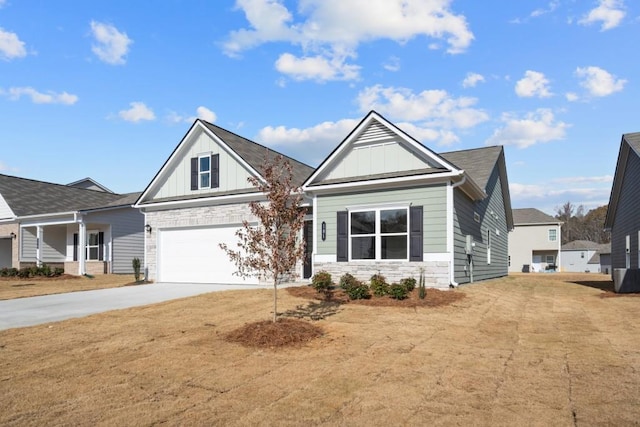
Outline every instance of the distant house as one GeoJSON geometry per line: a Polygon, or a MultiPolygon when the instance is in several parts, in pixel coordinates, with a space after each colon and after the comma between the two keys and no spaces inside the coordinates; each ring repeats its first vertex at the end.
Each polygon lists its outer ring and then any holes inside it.
{"type": "Polygon", "coordinates": [[[623,134],[622,136],[612,189],[610,196],[605,224],[605,228],[611,232],[611,259],[612,275],[616,284],[616,290],[631,291],[631,290],[640,291],[640,211],[638,207],[640,203],[640,154],[640,132],[623,134]],[[615,274],[617,269],[627,270],[628,273],[616,278],[615,274]],[[624,276],[624,287],[619,287],[620,279],[624,276]]]}
{"type": "Polygon", "coordinates": [[[47,264],[53,267],[62,267],[69,274],[133,273],[132,263],[133,257],[144,258],[144,216],[132,206],[140,193],[115,194],[95,182],[88,186],[98,185],[98,190],[86,189],[89,178],[69,185],[61,185],[0,174],[0,268],[12,267],[19,268],[27,266],[47,264]]]}
{"type": "Polygon", "coordinates": [[[594,268],[598,268],[598,271],[604,274],[611,274],[611,254],[610,244],[601,244],[598,250],[592,257],[589,261],[589,266],[594,268]]]}
{"type": "Polygon", "coordinates": [[[561,227],[563,222],[535,208],[523,208],[521,209],[513,209],[514,227],[509,234],[509,272],[534,272],[554,270],[561,264],[561,227]]]}
{"type": "Polygon", "coordinates": [[[566,272],[582,272],[597,273],[601,272],[600,257],[600,251],[608,249],[608,245],[599,244],[591,241],[581,240],[576,240],[563,245],[561,250],[562,254],[561,271],[566,272]]]}

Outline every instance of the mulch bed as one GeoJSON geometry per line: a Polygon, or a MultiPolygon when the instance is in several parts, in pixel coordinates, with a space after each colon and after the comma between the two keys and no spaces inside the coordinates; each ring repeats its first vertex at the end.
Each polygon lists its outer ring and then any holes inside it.
{"type": "Polygon", "coordinates": [[[306,321],[288,318],[282,318],[275,322],[268,320],[246,324],[242,327],[226,334],[224,337],[226,341],[238,343],[248,347],[271,348],[276,348],[301,346],[305,343],[323,335],[323,329],[306,321]]]}
{"type": "Polygon", "coordinates": [[[287,292],[293,296],[308,299],[337,302],[341,304],[355,304],[369,306],[398,307],[405,307],[409,308],[420,307],[436,307],[448,305],[466,297],[466,294],[450,290],[427,289],[425,299],[419,299],[417,287],[410,293],[406,299],[402,300],[397,300],[388,296],[380,297],[373,296],[369,299],[354,300],[350,300],[346,294],[342,289],[334,289],[325,294],[319,293],[312,286],[286,287],[287,292]]]}
{"type": "Polygon", "coordinates": [[[627,297],[640,297],[640,293],[617,293],[609,291],[605,291],[598,296],[601,298],[608,298],[627,297]]]}

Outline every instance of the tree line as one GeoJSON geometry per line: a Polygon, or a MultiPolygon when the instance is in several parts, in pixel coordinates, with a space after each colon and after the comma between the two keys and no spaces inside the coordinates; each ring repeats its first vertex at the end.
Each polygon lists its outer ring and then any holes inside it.
{"type": "Polygon", "coordinates": [[[556,207],[556,213],[555,218],[563,222],[561,233],[561,242],[563,245],[569,242],[577,240],[586,240],[598,243],[610,243],[611,240],[610,233],[604,230],[604,226],[608,205],[601,206],[590,210],[586,213],[583,205],[576,206],[570,202],[567,202],[560,207],[556,207]]]}

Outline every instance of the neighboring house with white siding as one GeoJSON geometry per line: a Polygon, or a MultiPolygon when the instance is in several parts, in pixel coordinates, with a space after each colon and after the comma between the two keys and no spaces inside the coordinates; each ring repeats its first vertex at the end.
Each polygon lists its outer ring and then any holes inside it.
{"type": "MultiPolygon", "coordinates": [[[[307,243],[307,262],[299,268],[304,279],[321,270],[330,271],[336,281],[346,271],[365,281],[379,271],[392,282],[408,276],[418,277],[422,268],[430,287],[447,288],[452,285],[507,275],[507,235],[513,224],[503,147],[493,147],[436,154],[372,110],[316,170],[290,158],[296,184],[301,185],[309,203],[309,212],[303,235],[307,243]]],[[[196,121],[135,204],[145,212],[150,232],[146,234],[146,257],[149,278],[155,281],[260,284],[258,279],[243,279],[234,275],[235,267],[218,247],[219,243],[234,244],[235,232],[244,220],[256,223],[248,208],[248,201],[265,199],[246,182],[249,176],[259,177],[264,158],[275,153],[271,150],[203,120],[196,121]]]]}
{"type": "Polygon", "coordinates": [[[513,209],[514,227],[509,234],[509,272],[536,272],[554,270],[561,264],[561,230],[562,222],[535,208],[523,208],[521,209],[513,209]]]}
{"type": "Polygon", "coordinates": [[[607,251],[609,244],[601,244],[590,241],[582,240],[577,240],[569,242],[562,246],[561,250],[562,254],[561,271],[566,272],[580,272],[597,273],[601,272],[600,257],[599,258],[600,251],[607,251]]]}
{"type": "Polygon", "coordinates": [[[68,274],[133,273],[132,260],[136,257],[142,260],[144,256],[144,216],[132,206],[140,193],[122,195],[113,193],[89,178],[67,185],[61,185],[0,174],[0,268],[10,267],[17,268],[33,265],[47,264],[53,267],[63,267],[68,274]],[[88,185],[98,189],[86,189],[88,185]]]}
{"type": "Polygon", "coordinates": [[[611,258],[612,276],[616,285],[616,291],[640,291],[640,211],[638,207],[640,203],[640,166],[640,132],[623,134],[622,136],[616,168],[605,221],[605,229],[611,231],[611,258]],[[615,277],[616,269],[626,270],[625,274],[615,277]]]}

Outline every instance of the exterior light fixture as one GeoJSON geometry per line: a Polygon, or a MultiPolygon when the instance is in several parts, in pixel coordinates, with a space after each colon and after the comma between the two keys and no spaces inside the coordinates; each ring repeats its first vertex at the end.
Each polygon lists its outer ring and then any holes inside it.
{"type": "Polygon", "coordinates": [[[10,234],[11,239],[16,239],[17,237],[16,233],[12,232],[10,234]]]}
{"type": "Polygon", "coordinates": [[[151,225],[150,224],[146,224],[145,227],[146,231],[149,233],[151,233],[152,229],[151,225]]]}

